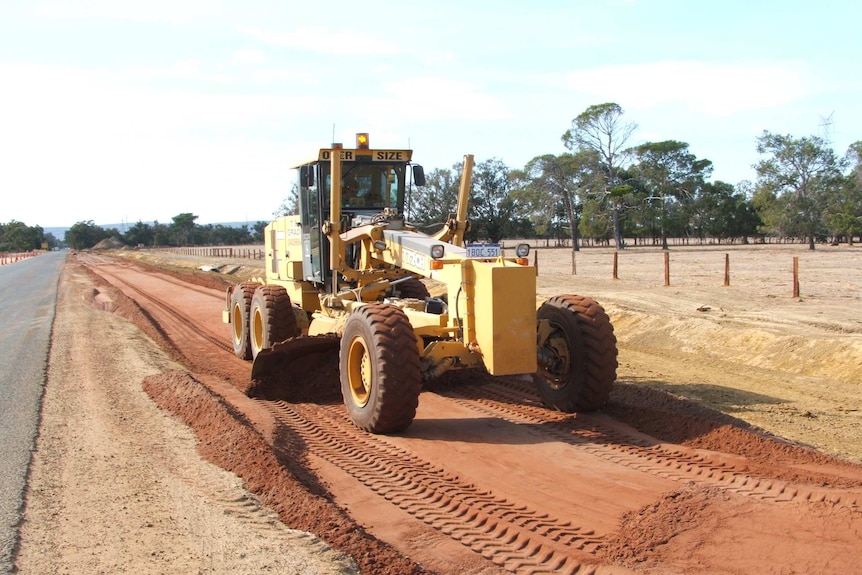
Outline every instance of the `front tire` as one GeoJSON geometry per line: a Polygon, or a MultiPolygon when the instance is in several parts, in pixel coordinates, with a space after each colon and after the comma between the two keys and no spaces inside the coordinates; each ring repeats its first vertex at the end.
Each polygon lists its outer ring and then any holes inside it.
{"type": "Polygon", "coordinates": [[[551,298],[540,307],[537,313],[538,320],[547,320],[550,327],[550,334],[538,350],[539,369],[533,377],[542,401],[549,407],[563,412],[590,411],[597,409],[607,402],[616,377],[617,359],[616,339],[610,320],[602,307],[590,298],[574,295],[563,295],[551,298]]]}
{"type": "Polygon", "coordinates": [[[357,308],[348,318],[343,331],[340,346],[340,376],[342,393],[349,416],[356,426],[372,433],[395,433],[403,431],[409,427],[415,417],[421,386],[419,355],[413,328],[403,311],[391,305],[373,303],[357,308]]]}
{"type": "Polygon", "coordinates": [[[261,350],[271,347],[273,344],[295,336],[299,333],[292,305],[289,296],[283,287],[275,285],[264,285],[257,288],[252,299],[249,322],[249,330],[250,345],[252,357],[257,357],[261,350]]]}

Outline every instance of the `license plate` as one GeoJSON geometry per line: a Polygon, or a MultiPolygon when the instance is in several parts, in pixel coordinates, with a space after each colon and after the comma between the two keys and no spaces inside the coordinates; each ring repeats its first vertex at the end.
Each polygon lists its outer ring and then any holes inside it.
{"type": "Polygon", "coordinates": [[[476,259],[481,259],[496,258],[501,256],[501,249],[500,244],[469,244],[465,246],[467,258],[476,259]]]}

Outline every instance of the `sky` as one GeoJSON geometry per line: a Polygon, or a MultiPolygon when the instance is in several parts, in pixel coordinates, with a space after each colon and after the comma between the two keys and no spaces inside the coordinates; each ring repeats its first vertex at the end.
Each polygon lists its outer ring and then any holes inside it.
{"type": "Polygon", "coordinates": [[[567,153],[560,137],[590,105],[614,101],[624,109],[623,120],[637,124],[629,144],[671,140],[686,142],[694,156],[714,162],[713,181],[755,180],[756,138],[765,131],[797,137],[819,136],[828,140],[839,156],[862,137],[862,33],[862,3],[850,1],[746,0],[545,0],[323,1],[271,0],[0,0],[0,220],[54,228],[88,220],[100,225],[170,222],[173,216],[191,211],[199,224],[268,221],[289,194],[296,166],[336,140],[351,148],[357,132],[370,132],[371,147],[414,149],[414,160],[429,170],[451,167],[469,153],[479,162],[495,158],[516,170],[538,155],[567,153]]]}

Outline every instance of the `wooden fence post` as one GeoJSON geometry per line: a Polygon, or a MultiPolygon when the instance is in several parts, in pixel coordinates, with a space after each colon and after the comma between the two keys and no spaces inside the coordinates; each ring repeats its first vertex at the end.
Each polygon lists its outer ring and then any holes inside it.
{"type": "Polygon", "coordinates": [[[613,255],[613,265],[612,276],[614,280],[618,280],[618,251],[615,251],[613,255]]]}
{"type": "Polygon", "coordinates": [[[793,298],[800,298],[800,289],[798,271],[799,273],[799,260],[798,256],[793,256],[793,298]]]}
{"type": "Polygon", "coordinates": [[[669,252],[664,252],[664,286],[669,288],[670,284],[670,275],[669,256],[669,252]]]}
{"type": "Polygon", "coordinates": [[[725,253],[725,266],[724,283],[724,287],[730,287],[730,270],[729,257],[729,253],[725,253]]]}

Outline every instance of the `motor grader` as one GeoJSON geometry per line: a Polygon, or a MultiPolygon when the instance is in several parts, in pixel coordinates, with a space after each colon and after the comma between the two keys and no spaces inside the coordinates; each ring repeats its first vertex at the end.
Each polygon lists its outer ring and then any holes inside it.
{"type": "MultiPolygon", "coordinates": [[[[279,217],[265,227],[265,277],[228,287],[223,321],[230,324],[234,351],[240,358],[253,359],[251,378],[257,380],[326,350],[337,351],[341,394],[351,420],[360,428],[375,434],[405,431],[414,419],[423,383],[454,369],[478,368],[494,376],[530,374],[546,406],[565,412],[594,410],[606,402],[616,376],[617,350],[612,325],[602,307],[590,298],[574,295],[554,296],[537,308],[535,267],[529,264],[529,245],[517,245],[514,257],[505,257],[499,244],[464,244],[474,157],[465,155],[456,210],[436,235],[421,233],[404,218],[408,177],[417,186],[425,185],[423,167],[412,163],[411,149],[372,149],[364,132],[351,150],[337,144],[319,150],[316,158],[298,165],[298,214],[279,217]],[[425,282],[441,287],[439,297],[431,297],[425,282]]],[[[291,385],[303,385],[299,372],[291,385]]]]}

